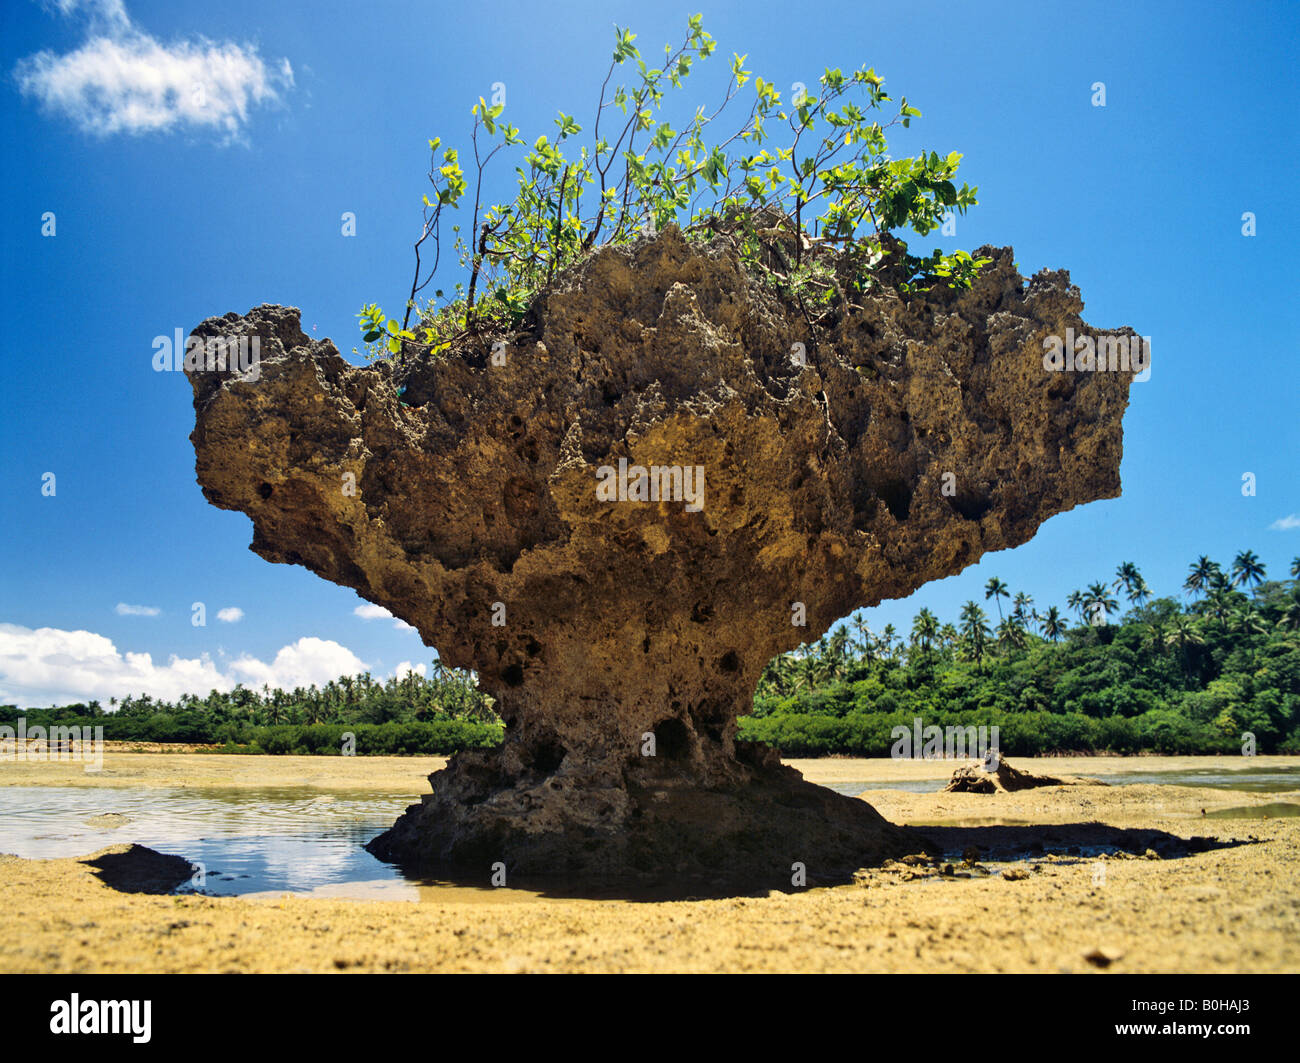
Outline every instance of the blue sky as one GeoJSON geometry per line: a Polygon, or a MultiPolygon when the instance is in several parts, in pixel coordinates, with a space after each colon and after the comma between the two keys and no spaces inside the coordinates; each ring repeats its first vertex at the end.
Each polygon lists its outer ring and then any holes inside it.
{"type": "MultiPolygon", "coordinates": [[[[249,519],[208,506],[195,483],[190,392],[183,375],[152,371],[153,338],[268,301],[301,306],[305,330],[353,349],[357,308],[372,299],[393,307],[404,299],[430,136],[467,147],[471,104],[504,83],[508,118],[532,141],[561,109],[588,122],[618,24],[633,28],[646,55],[681,39],[692,7],[615,3],[378,3],[13,0],[3,6],[0,184],[6,216],[0,295],[11,335],[0,368],[0,465],[7,547],[0,555],[0,701],[31,705],[146,689],[165,696],[234,682],[319,680],[359,663],[380,676],[433,658],[413,630],[354,614],[360,598],[297,567],[270,565],[248,551],[249,519]],[[172,106],[143,110],[111,59],[125,56],[179,89],[172,106]],[[200,103],[183,90],[199,77],[210,87],[200,103]],[[341,236],[342,212],[356,213],[356,236],[341,236]],[[192,603],[205,603],[207,625],[191,624],[192,603]],[[44,473],[56,473],[55,497],[41,494],[44,473]],[[42,236],[44,213],[54,212],[56,235],[42,236]],[[157,612],[122,615],[120,604],[157,612]]],[[[923,604],[948,620],[996,574],[1046,607],[1131,559],[1157,593],[1172,593],[1198,553],[1226,562],[1250,548],[1280,577],[1300,550],[1296,264],[1297,94],[1292,55],[1300,8],[1288,3],[886,4],[833,0],[794,12],[787,4],[715,3],[702,10],[719,52],[686,83],[702,103],[720,92],[731,51],[784,92],[832,67],[872,66],[925,114],[892,148],[965,152],[961,177],[980,188],[979,203],[944,246],[1013,245],[1023,273],[1065,266],[1084,293],[1086,321],[1103,329],[1129,324],[1153,341],[1152,380],[1134,386],[1125,425],[1124,495],[1051,519],[1031,542],[868,614],[872,627],[906,627],[923,604]],[[1257,236],[1242,236],[1244,212],[1256,214],[1257,236]],[[1106,107],[1092,106],[1094,82],[1105,83],[1106,107]],[[1245,472],[1256,474],[1256,495],[1242,495],[1245,472]]]]}

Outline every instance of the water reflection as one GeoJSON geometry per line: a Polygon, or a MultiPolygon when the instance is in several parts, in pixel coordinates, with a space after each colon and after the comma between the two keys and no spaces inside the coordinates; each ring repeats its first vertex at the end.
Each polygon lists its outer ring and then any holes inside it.
{"type": "MultiPolygon", "coordinates": [[[[31,859],[84,856],[111,844],[136,843],[164,853],[177,854],[202,867],[201,885],[186,885],[180,890],[217,896],[302,894],[326,897],[437,902],[513,902],[536,899],[543,894],[529,889],[491,887],[486,868],[482,885],[409,879],[365,850],[362,845],[389,827],[413,799],[399,794],[352,791],[323,792],[307,787],[242,789],[214,788],[0,786],[0,851],[31,859]]],[[[1152,783],[1192,785],[1253,792],[1300,790],[1300,768],[1233,771],[1206,769],[1171,772],[1134,772],[1104,776],[1112,784],[1152,783]]],[[[933,793],[943,786],[943,780],[894,781],[866,780],[833,783],[832,789],[851,796],[872,788],[933,793]]],[[[1286,804],[1257,814],[1294,815],[1295,804],[1286,804]]],[[[1225,810],[1212,814],[1217,818],[1236,818],[1246,810],[1225,810]]]]}

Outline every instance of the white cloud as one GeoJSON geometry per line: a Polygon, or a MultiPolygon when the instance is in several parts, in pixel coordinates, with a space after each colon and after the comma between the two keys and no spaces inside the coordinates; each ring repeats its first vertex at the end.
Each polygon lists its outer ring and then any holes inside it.
{"type": "Polygon", "coordinates": [[[164,44],[134,25],[120,0],[55,0],[55,8],[65,16],[80,14],[88,20],[87,38],[78,49],[58,55],[46,49],[19,61],[13,73],[23,94],[33,97],[48,110],[68,117],[85,132],[105,136],[117,133],[140,134],[184,129],[217,131],[227,140],[238,139],[253,107],[279,102],[281,91],[293,86],[293,70],[287,58],[267,66],[255,45],[211,41],[201,37],[164,44]]]}
{"type": "Polygon", "coordinates": [[[243,618],[244,614],[241,608],[237,607],[226,607],[218,611],[217,618],[220,622],[233,623],[237,622],[243,618]]]}
{"type": "Polygon", "coordinates": [[[1286,516],[1275,521],[1269,526],[1271,530],[1292,530],[1300,527],[1300,514],[1293,513],[1286,516]]]}
{"type": "Polygon", "coordinates": [[[395,678],[402,679],[407,675],[413,673],[418,675],[422,678],[426,676],[427,666],[423,663],[415,665],[408,661],[403,661],[396,666],[393,674],[395,678]]]}
{"type": "Polygon", "coordinates": [[[157,607],[127,604],[119,602],[115,608],[115,612],[120,616],[146,616],[151,617],[158,616],[161,610],[157,607]]]}
{"type": "Polygon", "coordinates": [[[400,631],[416,631],[414,626],[399,618],[394,617],[388,609],[370,602],[356,607],[353,611],[356,616],[364,620],[385,619],[393,619],[393,629],[400,631]]]}
{"type": "Polygon", "coordinates": [[[72,631],[50,628],[30,629],[17,625],[0,623],[0,702],[28,706],[58,704],[97,699],[106,704],[109,698],[145,694],[172,701],[184,693],[203,695],[213,689],[229,692],[238,682],[250,687],[290,688],[312,684],[319,686],[340,676],[359,674],[367,669],[364,663],[340,643],[306,636],[280,649],[269,664],[246,654],[219,668],[206,654],[189,660],[172,654],[165,664],[155,664],[150,653],[120,652],[109,638],[85,630],[72,631]]]}
{"type": "Polygon", "coordinates": [[[229,669],[246,687],[260,686],[264,683],[272,688],[279,687],[286,689],[314,684],[319,686],[342,675],[356,675],[366,670],[365,664],[350,651],[337,642],[311,637],[303,637],[293,644],[279,650],[273,662],[269,665],[251,656],[244,656],[230,662],[229,669]]]}

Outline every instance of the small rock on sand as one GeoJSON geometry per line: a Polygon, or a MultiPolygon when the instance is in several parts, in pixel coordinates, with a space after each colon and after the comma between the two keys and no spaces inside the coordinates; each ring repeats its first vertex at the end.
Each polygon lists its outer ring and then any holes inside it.
{"type": "Polygon", "coordinates": [[[126,825],[130,822],[130,817],[116,812],[110,812],[87,818],[84,822],[89,826],[107,829],[116,829],[126,825]]]}
{"type": "Polygon", "coordinates": [[[1105,968],[1121,959],[1124,954],[1121,950],[1111,947],[1102,946],[1093,948],[1082,955],[1085,960],[1096,967],[1105,968]]]}

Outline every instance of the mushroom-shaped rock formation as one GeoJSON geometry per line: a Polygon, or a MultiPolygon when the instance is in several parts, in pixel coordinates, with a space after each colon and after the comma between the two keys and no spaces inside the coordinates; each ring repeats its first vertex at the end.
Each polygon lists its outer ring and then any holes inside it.
{"type": "Polygon", "coordinates": [[[501,748],[457,754],[426,796],[369,846],[378,856],[424,870],[505,866],[522,875],[789,880],[794,862],[821,879],[918,848],[915,836],[886,822],[865,803],[807,783],[768,749],[737,740],[737,726],[768,660],[824,633],[841,616],[958,572],[988,552],[1025,543],[1046,517],[1120,492],[1121,422],[1132,372],[1049,372],[1044,365],[1044,338],[1099,334],[1082,323],[1080,294],[1063,271],[1021,278],[1009,249],[980,249],[992,259],[970,290],[901,295],[891,286],[857,300],[813,335],[802,312],[764,287],[724,239],[702,244],[670,229],[625,246],[605,246],[558,278],[521,334],[467,342],[435,359],[411,348],[401,362],[351,366],[330,342],[303,335],[297,309],[269,306],[205,321],[193,333],[209,345],[255,337],[260,360],[251,372],[192,364],[198,479],[209,502],[252,517],[254,551],[270,561],[302,565],[409,621],[447,665],[475,670],[507,726],[501,748]]]}

